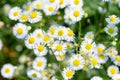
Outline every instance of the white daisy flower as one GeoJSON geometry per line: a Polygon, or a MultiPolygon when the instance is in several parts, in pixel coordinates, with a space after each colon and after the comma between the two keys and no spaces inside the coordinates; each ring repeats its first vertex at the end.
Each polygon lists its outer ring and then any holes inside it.
{"type": "Polygon", "coordinates": [[[68,50],[73,48],[74,46],[74,44],[70,42],[66,42],[65,45],[66,43],[66,47],[68,50]]]}
{"type": "Polygon", "coordinates": [[[9,4],[5,4],[3,7],[4,12],[7,16],[9,12],[11,8],[11,6],[9,4]]]}
{"type": "Polygon", "coordinates": [[[107,23],[112,24],[118,24],[120,21],[120,20],[116,15],[112,15],[105,19],[107,21],[107,23]]]}
{"type": "Polygon", "coordinates": [[[85,40],[89,40],[87,39],[93,40],[94,38],[94,34],[91,30],[90,32],[87,32],[84,37],[85,40]]]}
{"type": "Polygon", "coordinates": [[[108,67],[107,72],[108,76],[112,77],[117,74],[118,74],[119,70],[120,69],[116,66],[112,65],[108,67]]]}
{"type": "Polygon", "coordinates": [[[59,4],[60,8],[65,8],[68,4],[69,3],[68,0],[59,0],[59,4]]]}
{"type": "Polygon", "coordinates": [[[27,72],[27,76],[32,80],[40,80],[42,76],[41,76],[40,72],[39,72],[35,70],[28,70],[27,72]]]}
{"type": "Polygon", "coordinates": [[[110,24],[108,24],[104,29],[105,32],[112,37],[116,36],[118,34],[118,30],[117,26],[110,24]]]}
{"type": "Polygon", "coordinates": [[[83,0],[70,0],[69,2],[70,6],[76,7],[77,6],[78,7],[82,7],[83,5],[83,0]]]}
{"type": "Polygon", "coordinates": [[[66,55],[65,54],[61,54],[59,55],[55,55],[57,60],[59,61],[63,61],[65,59],[66,55]]]}
{"type": "Polygon", "coordinates": [[[117,74],[113,76],[112,79],[113,80],[120,80],[120,74],[117,74]]]}
{"type": "Polygon", "coordinates": [[[52,49],[55,55],[59,55],[67,53],[66,52],[66,44],[61,42],[56,41],[53,46],[52,49]]]}
{"type": "Polygon", "coordinates": [[[47,15],[52,15],[56,14],[56,13],[58,10],[58,6],[56,5],[48,4],[47,3],[43,9],[44,13],[47,15]]]}
{"type": "Polygon", "coordinates": [[[2,50],[3,44],[1,38],[0,41],[0,50],[2,50]]]}
{"type": "Polygon", "coordinates": [[[116,56],[112,58],[113,63],[118,66],[120,66],[120,55],[116,55],[116,56]]]}
{"type": "Polygon", "coordinates": [[[16,26],[13,27],[13,33],[18,39],[22,39],[26,37],[28,33],[28,30],[26,25],[22,23],[18,23],[14,25],[16,26]]]}
{"type": "Polygon", "coordinates": [[[30,23],[37,23],[37,22],[41,21],[42,17],[42,16],[41,12],[35,11],[31,11],[33,12],[30,12],[28,20],[30,23]]]}
{"type": "Polygon", "coordinates": [[[65,38],[66,41],[73,41],[74,39],[74,33],[69,27],[67,30],[67,36],[65,38]]]}
{"type": "Polygon", "coordinates": [[[90,63],[89,67],[92,68],[100,68],[101,64],[100,66],[100,62],[97,56],[96,57],[95,55],[90,58],[90,63]]]}
{"type": "Polygon", "coordinates": [[[35,46],[34,52],[36,56],[45,56],[47,53],[48,52],[46,47],[44,46],[46,45],[39,44],[36,48],[35,46]]]}
{"type": "Polygon", "coordinates": [[[32,3],[28,2],[28,3],[23,5],[23,10],[28,13],[29,13],[34,9],[32,5],[32,3]]]}
{"type": "Polygon", "coordinates": [[[26,22],[28,19],[28,13],[24,12],[22,13],[21,14],[19,20],[21,22],[26,22]]]}
{"type": "Polygon", "coordinates": [[[32,2],[33,7],[35,8],[33,9],[38,9],[39,10],[43,9],[44,5],[45,5],[45,1],[43,0],[36,0],[32,2]]]}
{"type": "Polygon", "coordinates": [[[73,20],[73,18],[71,17],[74,17],[69,14],[65,14],[64,17],[65,23],[69,24],[69,25],[77,23],[73,20]]]}
{"type": "Polygon", "coordinates": [[[98,54],[99,62],[102,64],[106,63],[108,59],[108,57],[104,54],[98,54]]]}
{"type": "Polygon", "coordinates": [[[11,20],[15,20],[15,21],[19,19],[20,15],[22,10],[18,7],[14,7],[10,9],[9,13],[9,17],[11,20]]]}
{"type": "Polygon", "coordinates": [[[79,55],[73,55],[70,60],[69,63],[70,63],[70,67],[74,70],[81,70],[84,66],[85,62],[83,57],[79,55]]]}
{"type": "Polygon", "coordinates": [[[96,54],[101,53],[103,53],[105,49],[105,46],[102,44],[98,44],[96,49],[95,52],[96,54]]]}
{"type": "Polygon", "coordinates": [[[98,76],[95,76],[90,79],[91,80],[104,80],[102,78],[98,76]]]}
{"type": "Polygon", "coordinates": [[[26,38],[25,42],[25,46],[29,49],[33,49],[36,45],[36,44],[40,43],[39,42],[36,37],[32,34],[29,34],[26,38]]]}
{"type": "Polygon", "coordinates": [[[9,79],[13,78],[15,70],[13,65],[11,64],[4,64],[2,68],[1,69],[1,74],[4,78],[8,78],[9,79]]]}
{"type": "Polygon", "coordinates": [[[45,57],[36,57],[33,62],[32,65],[33,68],[38,71],[43,70],[44,70],[47,64],[47,61],[45,57]]]}
{"type": "Polygon", "coordinates": [[[49,45],[49,43],[53,41],[53,38],[48,34],[44,34],[42,38],[41,43],[49,45]]]}
{"type": "Polygon", "coordinates": [[[57,29],[57,25],[53,25],[49,28],[48,33],[49,35],[54,38],[56,29],[57,29]]]}
{"type": "Polygon", "coordinates": [[[67,34],[67,29],[63,26],[59,26],[61,27],[57,28],[55,35],[55,38],[59,40],[65,40],[65,38],[67,34]]]}
{"type": "Polygon", "coordinates": [[[81,48],[85,50],[87,53],[91,52],[91,54],[94,50],[96,46],[95,42],[93,42],[90,40],[86,40],[81,43],[81,48]]]}
{"type": "Polygon", "coordinates": [[[68,80],[72,78],[75,72],[71,69],[68,67],[66,68],[64,68],[63,72],[62,70],[62,75],[65,80],[68,80]]]}
{"type": "Polygon", "coordinates": [[[46,0],[47,4],[51,4],[58,5],[59,4],[59,0],[46,0]]]}

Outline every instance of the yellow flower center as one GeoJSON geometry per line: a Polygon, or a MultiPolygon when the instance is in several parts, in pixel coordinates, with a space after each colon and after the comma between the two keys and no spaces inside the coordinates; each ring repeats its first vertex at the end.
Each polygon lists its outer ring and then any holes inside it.
{"type": "Polygon", "coordinates": [[[58,44],[56,47],[57,52],[58,51],[62,51],[63,47],[62,44],[58,44]]]}
{"type": "Polygon", "coordinates": [[[88,50],[91,50],[92,48],[92,44],[86,44],[85,48],[88,50]]]}
{"type": "Polygon", "coordinates": [[[34,11],[30,13],[30,17],[32,18],[36,18],[38,15],[36,11],[34,11]]]}
{"type": "Polygon", "coordinates": [[[30,37],[29,39],[29,43],[32,44],[35,42],[35,38],[34,37],[30,37]]]}
{"type": "Polygon", "coordinates": [[[80,13],[77,9],[76,11],[73,12],[75,13],[73,13],[75,17],[77,17],[81,14],[80,13]]]}
{"type": "Polygon", "coordinates": [[[37,37],[40,38],[42,35],[39,33],[37,33],[37,37]]]}
{"type": "Polygon", "coordinates": [[[64,0],[60,0],[59,4],[61,5],[64,4],[64,0]]]}
{"type": "Polygon", "coordinates": [[[36,6],[36,8],[41,8],[41,4],[39,3],[37,3],[36,6]]]}
{"type": "Polygon", "coordinates": [[[111,35],[112,34],[114,33],[114,29],[113,28],[109,28],[108,31],[111,35]]]}
{"type": "Polygon", "coordinates": [[[120,80],[120,78],[115,79],[118,80],[120,80]]]}
{"type": "Polygon", "coordinates": [[[98,64],[98,61],[95,59],[93,59],[91,63],[92,63],[93,67],[94,66],[98,64]]]}
{"type": "Polygon", "coordinates": [[[114,16],[111,16],[110,19],[110,21],[114,22],[118,19],[114,16]]]}
{"type": "Polygon", "coordinates": [[[50,28],[50,30],[49,30],[52,35],[54,35],[55,31],[55,28],[50,28]]]}
{"type": "Polygon", "coordinates": [[[79,66],[80,64],[80,60],[79,59],[75,59],[73,62],[73,63],[75,66],[79,66]]]}
{"type": "Polygon", "coordinates": [[[26,14],[22,14],[21,16],[21,20],[27,20],[28,18],[26,14]]]}
{"type": "Polygon", "coordinates": [[[77,5],[81,2],[78,0],[74,0],[74,4],[77,5]]]}
{"type": "Polygon", "coordinates": [[[68,49],[71,48],[71,44],[69,43],[66,44],[68,49]]]}
{"type": "Polygon", "coordinates": [[[41,67],[43,64],[43,62],[42,61],[38,61],[37,64],[37,66],[41,67]]]}
{"type": "Polygon", "coordinates": [[[19,15],[19,12],[17,11],[16,10],[13,14],[15,17],[19,15]]]}
{"type": "Polygon", "coordinates": [[[56,1],[54,0],[48,0],[52,3],[54,3],[56,1]]]}
{"type": "Polygon", "coordinates": [[[30,10],[30,6],[26,6],[25,10],[28,11],[30,10]]]}
{"type": "Polygon", "coordinates": [[[54,9],[53,7],[48,7],[48,9],[51,13],[54,9]]]}
{"type": "Polygon", "coordinates": [[[38,47],[38,51],[41,52],[44,50],[44,46],[43,45],[39,45],[38,47]]]}
{"type": "Polygon", "coordinates": [[[68,36],[73,36],[73,31],[72,30],[68,30],[68,36]]]}
{"type": "Polygon", "coordinates": [[[120,56],[117,56],[116,59],[116,61],[120,62],[120,56]]]}
{"type": "Polygon", "coordinates": [[[115,68],[111,68],[110,71],[111,74],[114,75],[118,72],[117,71],[115,68]]]}
{"type": "Polygon", "coordinates": [[[66,77],[71,78],[73,75],[74,74],[72,70],[71,72],[70,70],[66,72],[66,77]]]}
{"type": "Polygon", "coordinates": [[[5,73],[9,73],[10,72],[10,68],[6,68],[5,71],[5,73]]]}
{"type": "Polygon", "coordinates": [[[17,34],[19,34],[19,35],[23,33],[23,29],[21,28],[17,28],[17,34]]]}
{"type": "Polygon", "coordinates": [[[33,77],[37,77],[37,74],[35,73],[32,74],[33,77]]]}
{"type": "Polygon", "coordinates": [[[63,30],[59,30],[58,33],[59,36],[63,36],[64,35],[64,31],[63,30]]]}
{"type": "Polygon", "coordinates": [[[59,57],[62,61],[65,57],[65,55],[64,54],[60,55],[59,56],[59,57]]]}
{"type": "Polygon", "coordinates": [[[102,55],[99,55],[100,60],[101,59],[104,59],[104,55],[100,54],[102,55]]]}
{"type": "Polygon", "coordinates": [[[96,50],[100,53],[103,52],[103,48],[100,47],[96,50]]]}
{"type": "Polygon", "coordinates": [[[48,42],[50,40],[50,36],[49,35],[45,35],[43,40],[45,41],[43,42],[48,42]]]}

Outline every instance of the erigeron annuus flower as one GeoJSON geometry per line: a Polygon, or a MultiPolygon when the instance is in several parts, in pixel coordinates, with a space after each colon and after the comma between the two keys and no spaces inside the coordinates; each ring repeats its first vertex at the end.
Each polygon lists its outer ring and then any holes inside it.
{"type": "Polygon", "coordinates": [[[76,23],[73,19],[72,17],[74,16],[70,16],[72,15],[66,13],[64,16],[65,23],[69,24],[72,25],[70,24],[75,24],[76,23]]]}
{"type": "Polygon", "coordinates": [[[24,12],[22,13],[21,14],[19,20],[21,22],[26,22],[28,19],[28,13],[24,12]]]}
{"type": "Polygon", "coordinates": [[[45,56],[47,53],[48,52],[46,47],[44,46],[46,45],[39,44],[36,48],[35,46],[34,52],[36,56],[45,56]]]}
{"type": "Polygon", "coordinates": [[[55,36],[56,28],[57,30],[57,25],[53,25],[49,28],[48,33],[51,37],[54,37],[55,36]]]}
{"type": "Polygon", "coordinates": [[[116,26],[112,24],[108,24],[104,29],[105,32],[112,37],[116,36],[118,34],[118,30],[117,26],[116,26]]]}
{"type": "Polygon", "coordinates": [[[87,53],[92,52],[93,52],[96,46],[95,42],[92,42],[92,40],[86,40],[81,43],[81,48],[85,50],[87,53]]]}
{"type": "Polygon", "coordinates": [[[120,80],[120,74],[117,74],[113,76],[112,79],[113,80],[120,80]]]}
{"type": "Polygon", "coordinates": [[[44,13],[47,15],[52,15],[56,14],[56,13],[58,10],[58,6],[56,5],[48,4],[47,3],[43,9],[44,13]]]}
{"type": "Polygon", "coordinates": [[[75,71],[68,67],[66,68],[64,68],[63,72],[62,70],[62,75],[65,80],[68,80],[72,78],[75,72],[73,72],[75,71]]]}
{"type": "Polygon", "coordinates": [[[116,55],[116,56],[112,58],[113,63],[118,66],[120,66],[120,55],[116,55]]]}
{"type": "Polygon", "coordinates": [[[112,15],[105,19],[107,21],[107,23],[112,24],[118,24],[120,21],[120,20],[116,15],[112,15]]]}
{"type": "Polygon", "coordinates": [[[83,0],[70,0],[69,3],[71,6],[76,7],[77,6],[78,7],[82,7],[83,5],[83,0]]]}
{"type": "Polygon", "coordinates": [[[70,42],[66,42],[66,47],[68,50],[73,48],[74,46],[74,44],[70,42]]]}
{"type": "Polygon", "coordinates": [[[65,59],[66,55],[64,54],[59,54],[61,55],[56,55],[56,59],[59,61],[63,61],[65,59]]]}
{"type": "Polygon", "coordinates": [[[35,80],[40,80],[42,76],[43,75],[39,74],[41,73],[35,70],[28,70],[27,73],[27,75],[30,79],[35,80]]]}
{"type": "Polygon", "coordinates": [[[35,11],[33,11],[29,13],[29,16],[28,21],[31,23],[36,23],[40,21],[41,21],[42,17],[42,16],[41,12],[35,11]]]}
{"type": "Polygon", "coordinates": [[[2,49],[3,45],[1,38],[0,41],[0,51],[2,49]]]}
{"type": "Polygon", "coordinates": [[[29,2],[23,5],[23,9],[26,13],[30,13],[33,9],[32,3],[29,2]]]}
{"type": "Polygon", "coordinates": [[[9,79],[13,78],[15,70],[13,65],[8,63],[9,64],[4,64],[1,69],[1,74],[4,78],[8,78],[9,79]]]}
{"type": "Polygon", "coordinates": [[[74,39],[74,32],[69,28],[65,31],[67,31],[67,34],[65,38],[66,38],[66,41],[73,41],[74,39]]]}
{"type": "Polygon", "coordinates": [[[89,40],[87,39],[93,40],[94,38],[94,33],[91,31],[90,31],[86,33],[84,37],[85,40],[89,40]]]}
{"type": "Polygon", "coordinates": [[[67,6],[69,1],[67,0],[59,0],[59,4],[60,8],[63,8],[67,6]]]}
{"type": "Polygon", "coordinates": [[[85,62],[83,57],[79,55],[73,55],[70,60],[69,63],[70,63],[70,67],[74,70],[81,70],[84,66],[85,62]]]}
{"type": "Polygon", "coordinates": [[[46,65],[47,65],[47,61],[45,57],[36,57],[33,61],[32,65],[33,69],[34,69],[38,71],[45,69],[46,65]]]}
{"type": "Polygon", "coordinates": [[[98,44],[95,52],[96,54],[101,53],[103,53],[105,49],[105,46],[102,44],[98,44]]]}
{"type": "Polygon", "coordinates": [[[5,4],[3,7],[3,10],[6,15],[8,15],[9,11],[10,11],[11,7],[9,4],[5,4]]]}
{"type": "Polygon", "coordinates": [[[115,75],[119,73],[119,68],[116,66],[112,65],[108,67],[107,72],[108,76],[113,77],[115,75]]]}
{"type": "Polygon", "coordinates": [[[41,43],[49,45],[50,42],[54,40],[53,39],[50,35],[46,33],[47,34],[44,34],[42,38],[41,43]]]}
{"type": "Polygon", "coordinates": [[[100,62],[97,56],[96,57],[95,55],[90,58],[90,63],[89,67],[92,68],[100,68],[101,64],[100,66],[100,62]]]}
{"type": "Polygon", "coordinates": [[[51,4],[58,5],[59,4],[59,0],[46,0],[47,4],[51,4]]]}
{"type": "Polygon", "coordinates": [[[37,38],[40,43],[41,41],[41,40],[45,33],[42,29],[35,29],[33,33],[33,35],[37,38]]]}
{"type": "Polygon", "coordinates": [[[14,25],[16,26],[13,27],[13,33],[18,39],[22,39],[26,37],[28,33],[28,30],[26,25],[22,23],[18,23],[14,25]]]}
{"type": "Polygon", "coordinates": [[[103,64],[107,62],[108,58],[105,54],[98,54],[98,58],[100,63],[103,64]]]}
{"type": "Polygon", "coordinates": [[[61,42],[56,41],[53,46],[52,49],[55,55],[59,55],[67,53],[66,52],[66,44],[61,42]]]}
{"type": "Polygon", "coordinates": [[[25,45],[28,49],[32,49],[36,46],[37,42],[38,44],[39,42],[36,37],[32,34],[30,34],[26,37],[25,41],[25,45]]]}
{"type": "Polygon", "coordinates": [[[67,29],[63,26],[59,26],[61,27],[58,27],[55,34],[55,38],[59,40],[65,40],[65,38],[67,34],[67,29]]]}
{"type": "Polygon", "coordinates": [[[36,9],[40,10],[43,9],[44,5],[45,5],[45,1],[43,0],[36,0],[32,2],[33,8],[36,9]]]}
{"type": "Polygon", "coordinates": [[[14,7],[10,9],[9,13],[9,17],[11,20],[15,20],[15,21],[19,19],[20,15],[22,10],[18,7],[14,7]]]}
{"type": "Polygon", "coordinates": [[[104,80],[102,78],[98,76],[95,76],[90,79],[91,80],[104,80]]]}

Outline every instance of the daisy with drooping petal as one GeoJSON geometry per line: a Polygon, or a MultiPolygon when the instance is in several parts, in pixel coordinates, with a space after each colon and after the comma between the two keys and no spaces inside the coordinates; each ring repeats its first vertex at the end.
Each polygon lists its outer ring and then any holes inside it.
{"type": "Polygon", "coordinates": [[[14,7],[10,9],[9,13],[9,17],[11,20],[15,20],[15,21],[19,19],[20,15],[22,10],[18,7],[14,7]]]}
{"type": "Polygon", "coordinates": [[[39,44],[36,48],[35,46],[34,52],[36,56],[45,56],[47,53],[48,52],[46,47],[44,46],[46,45],[39,44]]]}
{"type": "Polygon", "coordinates": [[[45,57],[36,57],[33,62],[32,65],[33,68],[38,71],[45,69],[46,65],[47,65],[47,61],[45,57]]]}
{"type": "Polygon", "coordinates": [[[4,64],[2,68],[1,69],[1,74],[4,78],[8,78],[9,79],[13,78],[15,70],[13,65],[11,64],[4,64]]]}
{"type": "Polygon", "coordinates": [[[120,21],[120,20],[116,15],[112,15],[105,19],[107,21],[107,23],[112,24],[118,24],[120,21]]]}
{"type": "Polygon", "coordinates": [[[29,34],[26,39],[25,41],[25,45],[28,49],[32,49],[36,46],[37,42],[38,44],[39,42],[36,37],[32,34],[29,34]]]}
{"type": "Polygon", "coordinates": [[[31,11],[33,12],[30,12],[28,20],[30,23],[37,23],[37,22],[41,21],[42,17],[42,16],[41,12],[35,11],[31,11]]]}
{"type": "Polygon", "coordinates": [[[28,30],[26,25],[22,23],[17,23],[13,28],[13,33],[18,39],[22,39],[26,37],[28,33],[28,30]]]}
{"type": "Polygon", "coordinates": [[[32,2],[33,8],[40,10],[43,9],[43,8],[45,4],[44,0],[36,0],[32,2]]]}
{"type": "Polygon", "coordinates": [[[22,12],[24,13],[21,13],[19,20],[21,22],[26,22],[28,19],[28,14],[26,12],[22,12]]]}
{"type": "Polygon", "coordinates": [[[117,74],[118,74],[119,70],[120,69],[116,66],[112,65],[108,67],[107,72],[108,76],[112,77],[117,74]]]}
{"type": "Polygon", "coordinates": [[[68,67],[66,68],[64,68],[63,72],[62,70],[62,75],[65,80],[68,80],[72,78],[75,72],[71,69],[68,67]]]}
{"type": "Polygon", "coordinates": [[[70,63],[70,67],[74,70],[81,70],[84,66],[85,62],[83,57],[79,55],[73,55],[70,60],[69,63],[70,63]]]}
{"type": "Polygon", "coordinates": [[[98,76],[95,76],[90,79],[91,80],[104,80],[102,78],[98,76]]]}
{"type": "Polygon", "coordinates": [[[35,80],[40,80],[42,76],[41,76],[40,72],[39,72],[35,70],[28,70],[27,73],[27,75],[30,79],[35,80]]]}
{"type": "Polygon", "coordinates": [[[60,42],[56,41],[54,44],[54,46],[52,48],[55,55],[59,55],[67,53],[66,52],[66,47],[65,43],[60,42]]]}
{"type": "Polygon", "coordinates": [[[112,37],[116,36],[118,34],[118,30],[117,26],[116,26],[112,24],[108,24],[104,29],[105,32],[112,37]]]}
{"type": "Polygon", "coordinates": [[[120,80],[120,74],[117,74],[113,76],[112,79],[113,80],[120,80]]]}

